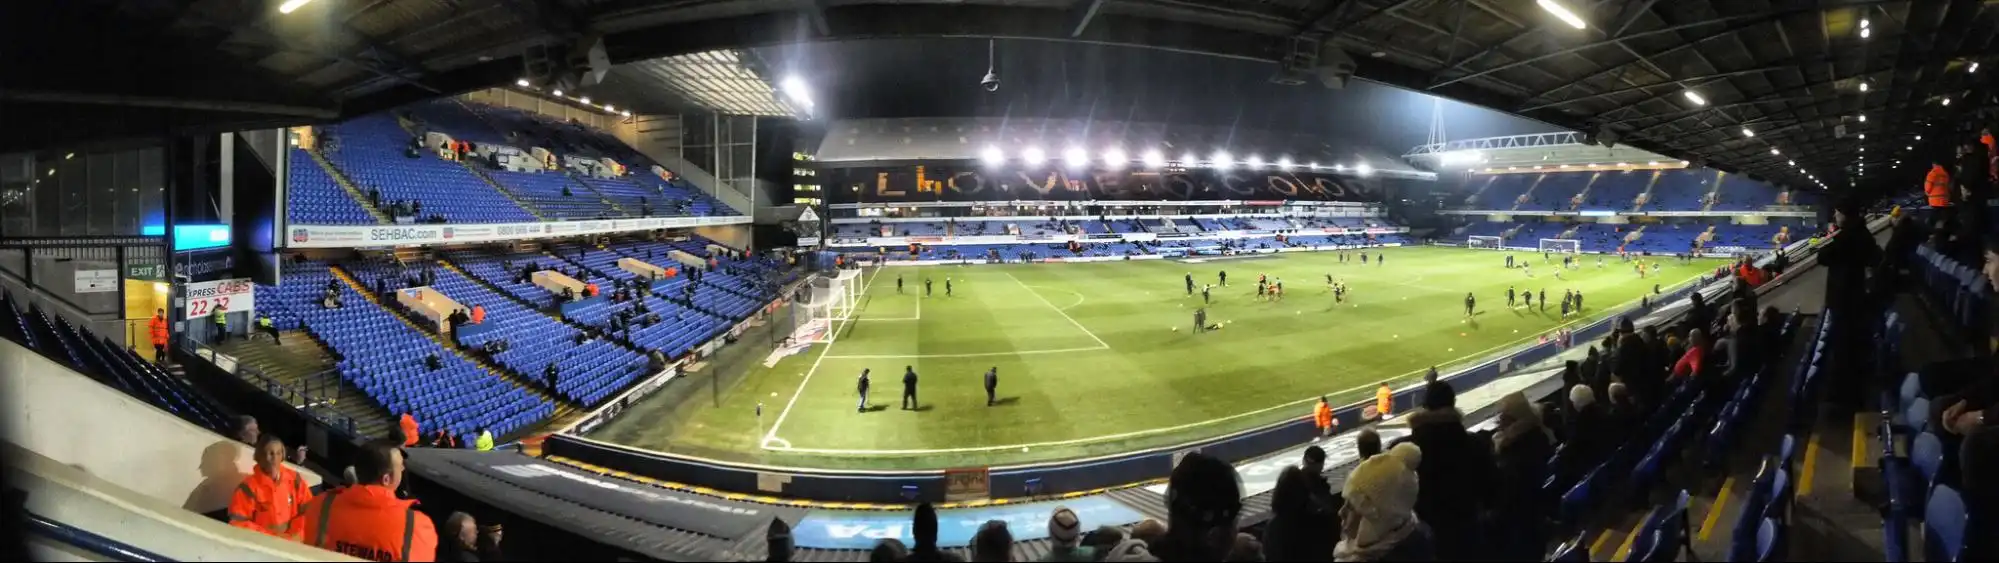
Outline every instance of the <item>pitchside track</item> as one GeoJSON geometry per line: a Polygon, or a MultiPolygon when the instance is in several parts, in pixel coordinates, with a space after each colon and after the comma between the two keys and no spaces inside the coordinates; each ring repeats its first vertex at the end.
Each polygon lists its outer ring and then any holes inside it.
{"type": "Polygon", "coordinates": [[[665,406],[640,404],[593,434],[594,438],[646,448],[741,461],[828,468],[933,468],[1008,464],[1099,455],[1184,442],[1307,415],[1312,401],[1325,394],[1337,404],[1362,400],[1384,379],[1405,385],[1433,365],[1448,366],[1477,362],[1608,310],[1634,303],[1657,284],[1666,290],[1711,271],[1722,261],[1660,259],[1663,274],[1641,278],[1613,256],[1600,271],[1592,255],[1560,281],[1538,253],[1513,253],[1533,265],[1534,276],[1503,268],[1504,252],[1414,246],[1387,250],[1388,263],[1339,262],[1335,253],[1303,253],[1191,263],[1174,260],[1042,265],[889,267],[870,272],[864,301],[835,341],[757,371],[720,393],[719,405],[704,397],[667,412],[665,406]],[[1185,294],[1184,275],[1194,273],[1197,284],[1215,283],[1218,271],[1227,270],[1230,286],[1214,288],[1208,318],[1223,329],[1194,334],[1192,315],[1202,298],[1185,294]],[[1507,286],[1547,292],[1551,307],[1506,307],[1507,286]],[[899,404],[904,366],[920,373],[919,408],[905,411],[899,404]],[[1254,297],[1257,274],[1283,280],[1287,295],[1277,302],[1254,297]],[[1587,316],[1560,317],[1559,304],[1564,289],[1582,290],[1587,316]],[[874,371],[869,410],[857,413],[856,377],[864,368],[874,371]],[[1000,404],[987,407],[981,374],[998,367],[1000,404]],[[1349,302],[1336,305],[1324,279],[1329,274],[1349,285],[1349,302]],[[1465,293],[1477,295],[1477,313],[1468,321],[1463,314],[1465,293]],[[924,297],[923,280],[933,280],[932,295],[924,297]],[[945,296],[945,277],[953,279],[953,295],[945,296]]]}

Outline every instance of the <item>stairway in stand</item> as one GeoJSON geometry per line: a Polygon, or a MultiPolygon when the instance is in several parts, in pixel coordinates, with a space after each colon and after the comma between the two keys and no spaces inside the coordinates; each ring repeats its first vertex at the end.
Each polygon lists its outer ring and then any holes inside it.
{"type": "MultiPolygon", "coordinates": [[[[309,394],[315,408],[328,409],[352,419],[361,435],[371,437],[389,436],[393,421],[386,408],[334,372],[336,360],[314,337],[305,331],[288,331],[281,333],[280,344],[272,344],[268,338],[261,336],[248,340],[233,340],[217,347],[219,351],[235,357],[241,365],[254,367],[272,379],[298,392],[309,394]]],[[[238,374],[255,387],[263,383],[240,370],[238,374]]]]}
{"type": "Polygon", "coordinates": [[[532,384],[526,379],[503,368],[465,351],[433,330],[425,328],[409,318],[395,308],[384,303],[343,267],[333,265],[328,269],[333,275],[369,301],[381,307],[393,317],[424,335],[455,355],[470,362],[496,377],[526,391],[536,397],[560,407],[575,404],[567,399],[550,394],[540,386],[532,384]]]}
{"type": "Polygon", "coordinates": [[[565,173],[564,175],[570,182],[583,188],[583,190],[595,196],[603,203],[620,214],[626,216],[637,216],[627,211],[621,206],[604,195],[593,186],[577,178],[570,174],[565,173]]]}
{"type": "Polygon", "coordinates": [[[366,211],[379,223],[385,224],[393,223],[392,219],[385,213],[370,203],[364,192],[357,186],[342,172],[316,150],[308,150],[307,152],[315,163],[339,185],[356,203],[366,211]]]}

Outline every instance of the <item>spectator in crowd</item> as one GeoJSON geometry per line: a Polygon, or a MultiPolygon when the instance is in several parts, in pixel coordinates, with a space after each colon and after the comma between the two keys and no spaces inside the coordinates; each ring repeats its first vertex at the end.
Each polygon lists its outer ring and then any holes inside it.
{"type": "Polygon", "coordinates": [[[893,563],[902,561],[908,554],[908,549],[900,540],[893,538],[885,538],[878,541],[870,551],[869,558],[870,563],[893,563]]]}
{"type": "Polygon", "coordinates": [[[1263,561],[1263,545],[1254,535],[1247,533],[1236,533],[1231,548],[1223,561],[1227,563],[1250,562],[1258,562],[1263,561]]]}
{"type": "Polygon", "coordinates": [[[1328,528],[1323,527],[1328,521],[1313,498],[1311,478],[1303,468],[1285,467],[1277,477],[1271,501],[1272,515],[1265,532],[1265,556],[1274,561],[1330,561],[1332,554],[1331,548],[1338,539],[1337,535],[1327,533],[1328,528]]]}
{"type": "Polygon", "coordinates": [[[1167,534],[1167,528],[1165,524],[1154,519],[1148,518],[1133,526],[1130,537],[1145,543],[1149,546],[1163,541],[1167,534]]]}
{"type": "Polygon", "coordinates": [[[1870,346],[1867,340],[1880,310],[1867,299],[1866,277],[1867,269],[1879,263],[1880,250],[1866,226],[1857,203],[1848,199],[1835,209],[1834,222],[1838,229],[1819,253],[1820,264],[1826,269],[1826,308],[1840,312],[1841,321],[1832,324],[1828,337],[1831,357],[1827,363],[1829,400],[1840,405],[1857,406],[1861,395],[1860,383],[1870,346]]]}
{"type": "Polygon", "coordinates": [[[481,526],[478,542],[478,553],[483,560],[489,562],[507,561],[502,549],[503,537],[503,526],[499,523],[488,523],[481,526]]]}
{"type": "Polygon", "coordinates": [[[300,517],[294,527],[311,545],[364,559],[387,561],[435,561],[438,539],[432,520],[414,507],[415,501],[397,499],[395,491],[401,486],[404,466],[402,451],[395,442],[377,441],[363,446],[356,456],[357,485],[323,493],[300,509],[300,517]]]}
{"type": "Polygon", "coordinates": [[[1689,296],[1689,306],[1682,323],[1687,328],[1702,328],[1712,326],[1713,312],[1712,308],[1706,301],[1703,293],[1693,291],[1689,296]]]}
{"type": "Polygon", "coordinates": [[[1648,360],[1652,355],[1649,347],[1638,334],[1626,334],[1620,337],[1615,354],[1614,380],[1623,383],[1632,395],[1633,402],[1648,405],[1656,404],[1663,386],[1663,381],[1657,374],[1657,367],[1648,360]]]}
{"type": "Polygon", "coordinates": [[[780,518],[773,518],[768,526],[766,534],[767,554],[765,561],[774,562],[786,562],[791,561],[794,548],[790,526],[780,518]]]}
{"type": "Polygon", "coordinates": [[[1609,420],[1609,424],[1613,436],[1628,436],[1635,431],[1643,416],[1641,409],[1636,403],[1626,384],[1619,382],[1607,385],[1608,404],[1605,409],[1605,413],[1609,420]]]}
{"type": "Polygon", "coordinates": [[[1495,469],[1492,446],[1467,432],[1462,414],[1456,407],[1454,390],[1449,383],[1438,383],[1427,387],[1423,405],[1408,416],[1410,436],[1398,441],[1418,445],[1422,452],[1416,470],[1422,481],[1431,485],[1420,489],[1414,509],[1435,535],[1439,559],[1466,560],[1483,557],[1485,540],[1477,523],[1490,494],[1495,469]]]}
{"type": "Polygon", "coordinates": [[[1416,468],[1423,463],[1423,449],[1412,443],[1400,443],[1386,453],[1361,462],[1348,476],[1342,493],[1346,503],[1340,513],[1340,538],[1333,553],[1335,561],[1428,561],[1436,558],[1433,548],[1434,541],[1430,530],[1418,516],[1415,509],[1420,489],[1416,468]]]}
{"type": "Polygon", "coordinates": [[[1570,465],[1558,469],[1566,475],[1578,475],[1586,468],[1602,459],[1621,437],[1613,433],[1614,429],[1605,406],[1596,400],[1595,391],[1587,385],[1571,386],[1568,395],[1570,415],[1568,419],[1569,429],[1566,433],[1568,439],[1564,444],[1564,461],[1570,465]]]}
{"type": "Polygon", "coordinates": [[[255,469],[233,493],[227,512],[229,525],[293,540],[299,539],[299,534],[290,527],[300,506],[311,499],[311,493],[302,476],[285,465],[287,447],[276,435],[261,435],[254,454],[255,469]]]}
{"type": "Polygon", "coordinates": [[[1000,520],[989,520],[980,526],[979,530],[975,533],[971,543],[972,561],[977,562],[1000,563],[1011,561],[1012,557],[1013,538],[1004,521],[1000,520]]]}
{"type": "Polygon", "coordinates": [[[938,520],[935,508],[930,503],[921,503],[915,509],[912,530],[912,537],[915,543],[911,548],[906,561],[915,563],[926,562],[948,562],[961,561],[958,557],[942,550],[937,546],[938,520]]]}
{"type": "Polygon", "coordinates": [[[438,560],[445,562],[476,562],[481,561],[478,551],[479,532],[476,521],[466,512],[453,512],[447,518],[442,532],[454,534],[450,537],[450,545],[442,548],[438,560]]]}
{"type": "Polygon", "coordinates": [[[1051,550],[1039,560],[1046,562],[1087,562],[1093,559],[1094,552],[1089,548],[1080,546],[1082,535],[1080,520],[1073,511],[1065,507],[1057,507],[1051,515],[1047,524],[1051,550]]]}
{"type": "Polygon", "coordinates": [[[475,449],[478,451],[492,451],[495,447],[495,440],[489,429],[481,428],[475,438],[475,449]]]}
{"type": "Polygon", "coordinates": [[[1359,459],[1365,460],[1381,453],[1383,446],[1380,435],[1371,427],[1360,430],[1356,437],[1356,446],[1359,459]]]}
{"type": "Polygon", "coordinates": [[[260,443],[261,433],[259,423],[255,417],[247,415],[239,415],[236,420],[235,439],[245,444],[254,446],[260,443]]]}
{"type": "Polygon", "coordinates": [[[412,413],[408,412],[404,412],[399,418],[399,439],[403,447],[412,447],[416,446],[420,436],[419,426],[412,413]]]}
{"type": "Polygon", "coordinates": [[[1163,561],[1219,561],[1232,549],[1237,520],[1241,506],[1240,483],[1233,467],[1214,457],[1197,452],[1184,456],[1169,478],[1167,499],[1169,519],[1165,537],[1149,545],[1152,553],[1163,561]]]}
{"type": "Polygon", "coordinates": [[[1706,356],[1710,345],[1704,329],[1696,328],[1689,331],[1688,345],[1685,351],[1674,364],[1670,375],[1672,379],[1689,378],[1699,379],[1703,373],[1706,356]]]}
{"type": "Polygon", "coordinates": [[[1540,491],[1547,478],[1547,461],[1554,453],[1555,440],[1548,428],[1542,424],[1540,411],[1519,391],[1503,396],[1499,404],[1498,428],[1493,437],[1498,473],[1491,524],[1487,529],[1493,556],[1501,560],[1534,560],[1540,558],[1546,545],[1544,503],[1540,501],[1540,491]]]}

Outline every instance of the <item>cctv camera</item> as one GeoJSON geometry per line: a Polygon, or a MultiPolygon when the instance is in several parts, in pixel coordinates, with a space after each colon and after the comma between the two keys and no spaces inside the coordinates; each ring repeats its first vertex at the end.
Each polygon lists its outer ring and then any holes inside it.
{"type": "Polygon", "coordinates": [[[999,89],[1001,84],[999,76],[996,72],[989,72],[982,79],[981,84],[986,91],[993,92],[999,89]]]}

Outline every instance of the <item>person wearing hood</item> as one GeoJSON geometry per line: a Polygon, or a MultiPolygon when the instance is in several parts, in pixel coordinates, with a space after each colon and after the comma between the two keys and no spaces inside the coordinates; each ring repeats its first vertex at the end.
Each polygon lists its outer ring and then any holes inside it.
{"type": "Polygon", "coordinates": [[[1462,413],[1455,406],[1455,391],[1448,382],[1440,382],[1426,388],[1422,405],[1407,416],[1410,434],[1396,442],[1418,445],[1424,453],[1416,470],[1422,481],[1431,485],[1421,489],[1414,510],[1428,525],[1436,540],[1438,558],[1449,560],[1470,560],[1484,557],[1484,537],[1478,523],[1491,491],[1495,472],[1492,447],[1466,431],[1462,413]]]}
{"type": "Polygon", "coordinates": [[[766,534],[767,548],[767,555],[765,560],[771,562],[787,562],[791,560],[794,550],[793,540],[790,527],[780,518],[773,518],[768,526],[766,534]]]}
{"type": "Polygon", "coordinates": [[[915,510],[912,528],[914,544],[910,549],[906,562],[952,562],[963,561],[958,556],[941,550],[937,545],[938,517],[935,509],[930,503],[921,503],[915,510]]]}
{"type": "Polygon", "coordinates": [[[1519,391],[1503,396],[1499,404],[1498,427],[1493,434],[1493,447],[1498,470],[1491,524],[1487,529],[1491,532],[1490,555],[1500,560],[1537,560],[1543,556],[1546,545],[1545,512],[1540,492],[1548,473],[1547,461],[1554,453],[1555,442],[1552,432],[1543,424],[1539,409],[1519,391]]]}
{"type": "Polygon", "coordinates": [[[1168,521],[1166,535],[1159,541],[1150,545],[1154,555],[1163,561],[1221,561],[1233,546],[1241,504],[1241,484],[1235,469],[1227,463],[1209,455],[1196,452],[1185,455],[1169,477],[1167,496],[1168,521]]]}
{"type": "Polygon", "coordinates": [[[1444,540],[1433,538],[1430,528],[1420,519],[1415,509],[1420,490],[1416,467],[1423,463],[1424,451],[1413,443],[1404,443],[1393,447],[1390,451],[1362,462],[1350,473],[1344,485],[1343,497],[1347,500],[1340,513],[1340,541],[1336,544],[1333,555],[1336,561],[1430,561],[1438,558],[1432,549],[1444,540]]]}
{"type": "Polygon", "coordinates": [[[1313,501],[1311,477],[1302,468],[1291,466],[1283,469],[1278,476],[1271,501],[1272,517],[1266,526],[1264,549],[1265,558],[1274,561],[1331,561],[1333,544],[1339,539],[1337,535],[1327,534],[1319,505],[1313,501]]]}

